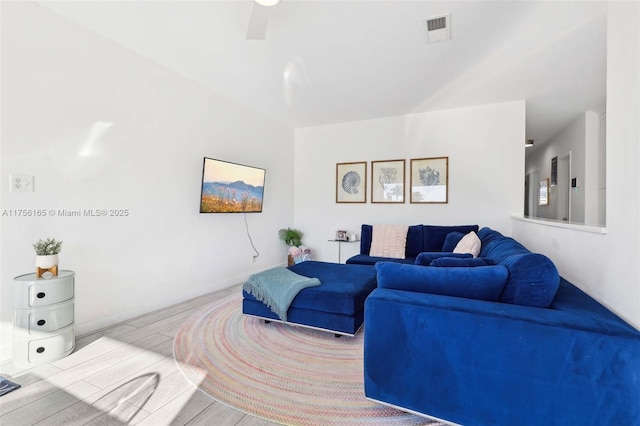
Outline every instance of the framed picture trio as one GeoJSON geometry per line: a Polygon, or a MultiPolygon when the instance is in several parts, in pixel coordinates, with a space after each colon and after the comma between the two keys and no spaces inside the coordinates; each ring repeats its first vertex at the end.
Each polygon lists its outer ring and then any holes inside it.
{"type": "Polygon", "coordinates": [[[405,203],[407,195],[407,185],[410,203],[418,204],[441,203],[448,203],[449,157],[411,158],[408,165],[404,159],[371,161],[370,181],[368,186],[367,162],[336,163],[336,203],[367,203],[367,193],[372,203],[392,204],[397,203],[405,203]],[[409,168],[408,179],[407,183],[407,167],[409,168]]]}

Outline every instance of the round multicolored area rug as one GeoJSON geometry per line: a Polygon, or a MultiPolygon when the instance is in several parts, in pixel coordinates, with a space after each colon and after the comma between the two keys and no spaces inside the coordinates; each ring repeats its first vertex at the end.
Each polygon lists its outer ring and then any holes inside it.
{"type": "Polygon", "coordinates": [[[276,323],[265,324],[263,320],[241,315],[241,295],[232,295],[219,300],[199,311],[187,320],[177,333],[174,343],[174,355],[182,371],[198,388],[215,399],[245,413],[278,423],[297,425],[396,424],[409,425],[436,424],[427,419],[369,401],[364,397],[363,378],[363,332],[353,337],[336,338],[331,333],[276,323]]]}

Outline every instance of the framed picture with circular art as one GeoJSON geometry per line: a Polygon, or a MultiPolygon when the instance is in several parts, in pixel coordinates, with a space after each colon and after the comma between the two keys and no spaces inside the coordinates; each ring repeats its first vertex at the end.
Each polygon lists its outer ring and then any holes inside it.
{"type": "Polygon", "coordinates": [[[353,162],[349,163],[336,163],[336,203],[366,203],[366,187],[367,175],[366,177],[367,166],[367,162],[353,162]]]}

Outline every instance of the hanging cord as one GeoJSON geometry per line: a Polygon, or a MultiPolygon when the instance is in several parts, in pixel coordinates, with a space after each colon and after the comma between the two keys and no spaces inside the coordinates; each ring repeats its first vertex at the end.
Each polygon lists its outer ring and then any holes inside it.
{"type": "Polygon", "coordinates": [[[249,230],[246,213],[244,213],[245,227],[246,225],[247,235],[248,237],[252,247],[255,253],[255,255],[253,255],[253,260],[254,262],[256,258],[259,257],[260,254],[256,248],[252,240],[249,230]]]}

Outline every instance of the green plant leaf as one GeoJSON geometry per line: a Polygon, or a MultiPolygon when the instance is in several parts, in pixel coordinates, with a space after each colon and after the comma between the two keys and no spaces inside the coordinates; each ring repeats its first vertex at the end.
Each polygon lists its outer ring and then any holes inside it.
{"type": "Polygon", "coordinates": [[[64,242],[56,240],[52,238],[48,238],[46,239],[41,239],[34,243],[33,242],[33,246],[36,252],[36,255],[42,256],[47,255],[53,255],[61,253],[62,243],[64,242]]]}

